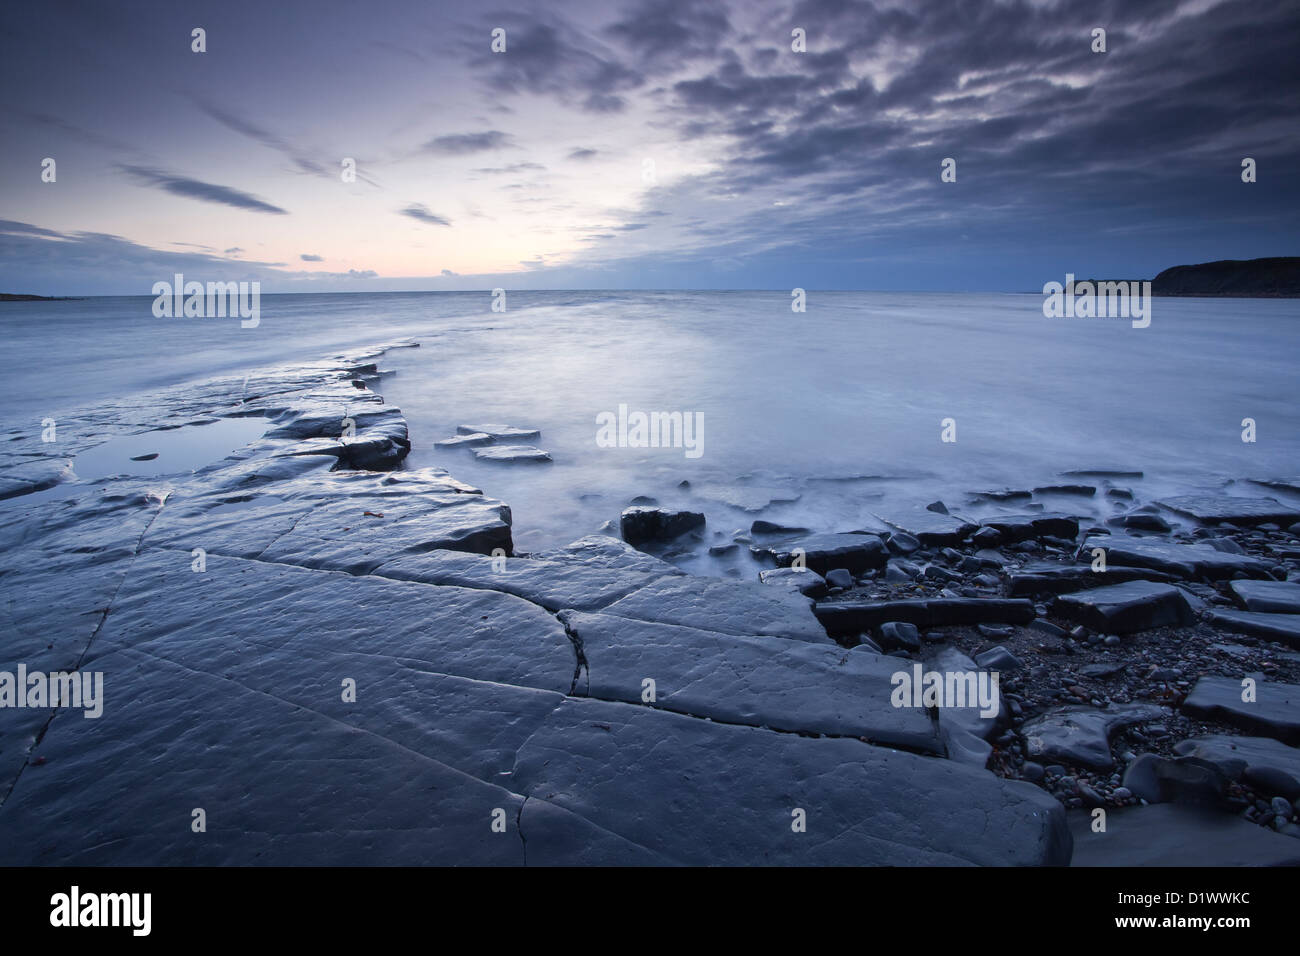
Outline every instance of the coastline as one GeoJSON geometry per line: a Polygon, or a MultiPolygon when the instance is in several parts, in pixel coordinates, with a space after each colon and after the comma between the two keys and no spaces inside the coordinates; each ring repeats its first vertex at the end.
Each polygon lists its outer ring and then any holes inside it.
{"type": "MultiPolygon", "coordinates": [[[[324,361],[163,390],[144,402],[87,409],[61,420],[58,457],[34,434],[9,433],[0,474],[8,522],[1,575],[7,584],[15,654],[32,668],[104,671],[107,702],[102,722],[46,709],[2,711],[5,740],[30,740],[20,751],[5,746],[0,815],[4,863],[542,862],[700,862],[1065,864],[1086,838],[1076,823],[1094,805],[1155,821],[1171,852],[1197,828],[1178,807],[1212,803],[1240,852],[1293,861],[1300,850],[1275,802],[1299,769],[1286,762],[1300,728],[1295,702],[1262,720],[1214,682],[1257,673],[1269,689],[1300,683],[1300,636],[1274,612],[1252,610],[1233,582],[1293,580],[1300,572],[1300,508],[1280,502],[1252,515],[1240,498],[1270,498],[1262,484],[1213,501],[1158,503],[1123,498],[1113,526],[1045,509],[1034,490],[1008,490],[1004,514],[962,518],[962,507],[882,516],[887,529],[751,530],[752,580],[697,578],[611,535],[590,535],[554,551],[515,556],[510,507],[438,468],[398,470],[410,449],[406,419],[375,390],[389,344],[324,361]],[[260,415],[269,421],[264,436],[188,475],[142,476],[69,486],[64,460],[111,437],[260,415]],[[999,716],[891,706],[891,676],[915,663],[948,671],[1003,673],[999,716]],[[688,777],[677,798],[701,812],[672,818],[658,781],[688,777]],[[836,839],[800,842],[788,822],[798,808],[836,839]],[[1259,741],[1254,764],[1223,754],[1227,734],[1259,741]],[[202,805],[213,825],[201,841],[188,827],[189,812],[202,805]],[[367,827],[376,805],[402,826],[367,827]],[[1107,571],[1091,571],[1092,546],[1111,554],[1107,571]],[[489,826],[501,808],[513,840],[489,826]],[[85,808],[113,806],[112,823],[85,808]]],[[[1124,475],[1073,475],[1068,480],[1108,497],[1124,475]]]]}

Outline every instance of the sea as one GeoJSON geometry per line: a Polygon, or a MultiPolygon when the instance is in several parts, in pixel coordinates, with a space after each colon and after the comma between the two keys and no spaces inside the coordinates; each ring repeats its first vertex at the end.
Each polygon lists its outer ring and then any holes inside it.
{"type": "Polygon", "coordinates": [[[865,530],[934,501],[977,514],[1016,506],[972,502],[970,493],[1084,483],[1099,487],[1096,496],[1039,494],[1045,508],[1101,517],[1127,505],[1104,496],[1107,484],[1130,487],[1140,503],[1179,493],[1279,494],[1245,480],[1300,475],[1300,300],[1156,298],[1145,329],[1123,318],[1046,318],[1041,294],[809,292],[803,312],[793,311],[790,291],[580,291],[334,294],[263,295],[257,327],[243,328],[238,318],[156,318],[151,296],[0,303],[7,359],[0,422],[34,428],[62,411],[243,370],[306,361],[397,339],[418,340],[420,348],[389,351],[377,390],[407,415],[413,447],[404,467],[439,466],[512,505],[517,550],[534,553],[617,527],[621,511],[638,498],[706,513],[705,534],[664,550],[669,559],[700,574],[752,574],[745,547],[724,551],[756,519],[819,531],[865,530]],[[476,461],[470,449],[436,447],[461,426],[480,422],[536,429],[550,464],[476,461]],[[602,429],[600,425],[639,414],[695,424],[690,446],[638,447],[636,430],[602,429]],[[1142,472],[1142,477],[1063,477],[1071,470],[1142,472]]]}

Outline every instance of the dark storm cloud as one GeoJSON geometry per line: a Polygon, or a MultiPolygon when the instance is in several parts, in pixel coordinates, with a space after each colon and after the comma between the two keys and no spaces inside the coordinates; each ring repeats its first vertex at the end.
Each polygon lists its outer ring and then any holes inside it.
{"type": "Polygon", "coordinates": [[[628,15],[615,22],[605,33],[617,38],[636,55],[643,67],[647,68],[669,64],[675,66],[686,60],[714,55],[730,32],[730,22],[725,6],[717,0],[649,0],[634,5],[628,15]]]}
{"type": "Polygon", "coordinates": [[[433,213],[422,204],[414,203],[398,212],[403,215],[429,225],[450,226],[452,221],[444,217],[433,213]]]}
{"type": "Polygon", "coordinates": [[[424,144],[421,148],[425,152],[448,155],[464,155],[510,147],[514,145],[510,136],[501,131],[492,130],[476,133],[452,134],[435,137],[424,144]]]}
{"type": "MultiPolygon", "coordinates": [[[[790,203],[778,212],[761,208],[699,234],[734,239],[739,249],[823,241],[848,245],[892,234],[924,235],[942,221],[950,232],[965,223],[985,228],[1043,228],[1053,214],[1073,210],[1079,221],[1146,217],[1153,227],[1175,229],[1179,220],[1199,222],[1229,202],[1236,216],[1260,214],[1240,209],[1240,157],[1264,153],[1277,171],[1294,169],[1300,157],[1300,125],[1294,121],[1300,74],[1293,38],[1300,34],[1300,7],[1286,4],[1225,3],[1200,14],[1179,13],[1175,2],[1037,5],[1021,2],[976,5],[952,0],[919,0],[894,11],[851,0],[811,0],[774,19],[774,36],[788,38],[790,24],[807,29],[808,54],[793,54],[788,45],[742,54],[730,49],[699,74],[675,81],[664,117],[684,140],[722,134],[727,142],[722,168],[693,184],[694,196],[719,197],[766,185],[789,193],[790,203]],[[958,183],[939,184],[940,159],[957,159],[958,183]],[[1108,53],[1092,53],[1092,28],[1106,27],[1108,53]]],[[[1293,201],[1297,191],[1290,178],[1273,186],[1293,201]]]]}
{"type": "Polygon", "coordinates": [[[484,21],[484,32],[501,25],[507,32],[507,52],[494,55],[477,42],[466,46],[468,67],[484,71],[490,89],[499,93],[527,93],[556,96],[564,101],[592,113],[619,113],[627,106],[624,94],[641,86],[645,78],[639,71],[623,62],[626,57],[560,16],[507,11],[493,14],[484,21]]]}
{"type": "Polygon", "coordinates": [[[118,168],[132,177],[141,185],[156,187],[178,196],[254,211],[282,215],[287,215],[287,210],[263,201],[251,195],[232,188],[175,175],[149,167],[121,164],[118,168]]]}

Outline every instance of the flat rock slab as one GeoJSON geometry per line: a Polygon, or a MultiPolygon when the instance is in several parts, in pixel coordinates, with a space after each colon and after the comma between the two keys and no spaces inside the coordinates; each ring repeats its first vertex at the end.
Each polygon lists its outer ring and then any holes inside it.
{"type": "Polygon", "coordinates": [[[1273,498],[1241,498],[1222,495],[1187,495],[1161,499],[1155,503],[1174,512],[1187,515],[1206,524],[1230,523],[1238,525],[1253,525],[1267,523],[1277,523],[1285,526],[1300,521],[1300,509],[1285,505],[1273,498]]]}
{"type": "Polygon", "coordinates": [[[1293,746],[1300,745],[1300,686],[1255,680],[1255,701],[1246,702],[1241,699],[1244,691],[1241,679],[1207,676],[1199,679],[1180,709],[1192,716],[1220,719],[1253,733],[1271,737],[1293,746]]]}
{"type": "Polygon", "coordinates": [[[315,568],[366,573],[402,554],[448,549],[489,553],[498,547],[508,554],[512,547],[509,508],[502,503],[479,495],[440,495],[396,497],[372,508],[359,507],[354,500],[316,502],[288,531],[271,542],[258,556],[264,560],[315,568]]]}
{"type": "Polygon", "coordinates": [[[437,468],[383,475],[361,472],[322,472],[317,462],[327,459],[312,456],[257,463],[240,463],[200,477],[169,493],[166,506],[149,528],[149,545],[260,559],[363,574],[399,556],[442,548],[490,553],[496,547],[511,553],[510,510],[503,502],[485,497],[437,468]]]}
{"type": "Polygon", "coordinates": [[[904,600],[863,603],[824,603],[817,605],[815,612],[828,633],[835,635],[857,634],[891,621],[913,624],[919,628],[971,625],[985,623],[1027,624],[1037,616],[1033,602],[1025,599],[940,598],[931,600],[904,600]]]}
{"type": "Polygon", "coordinates": [[[1300,793],[1300,748],[1292,747],[1272,738],[1263,737],[1214,735],[1180,742],[1174,747],[1180,755],[1197,757],[1218,765],[1229,779],[1267,779],[1270,774],[1289,781],[1290,791],[1285,796],[1300,793]]]}
{"type": "Polygon", "coordinates": [[[571,699],[564,702],[523,747],[510,779],[512,788],[537,795],[606,831],[673,862],[695,865],[1063,865],[1069,861],[1071,840],[1061,805],[1038,788],[948,761],[869,745],[849,738],[811,738],[710,722],[640,706],[571,699]],[[794,811],[804,810],[807,832],[793,832],[794,811]]]}
{"type": "Polygon", "coordinates": [[[1296,493],[1300,493],[1300,477],[1279,477],[1281,478],[1258,479],[1248,479],[1252,483],[1280,490],[1296,493]]]}
{"type": "Polygon", "coordinates": [[[824,596],[829,588],[826,580],[818,573],[808,568],[797,568],[783,567],[781,568],[767,569],[759,572],[759,579],[761,583],[786,589],[815,599],[824,596]]]}
{"type": "Polygon", "coordinates": [[[1300,583],[1285,581],[1236,580],[1229,583],[1229,588],[1247,611],[1300,615],[1300,583]]]}
{"type": "Polygon", "coordinates": [[[957,544],[964,540],[977,529],[977,525],[959,517],[918,508],[911,511],[889,517],[873,515],[891,528],[907,533],[918,539],[923,546],[949,546],[957,544]]]}
{"type": "Polygon", "coordinates": [[[533,446],[517,445],[493,445],[474,448],[473,452],[476,459],[497,462],[543,463],[552,461],[551,456],[543,450],[533,446]]]}
{"type": "Polygon", "coordinates": [[[728,486],[717,486],[709,485],[694,489],[700,497],[752,514],[760,512],[775,504],[787,504],[797,502],[801,496],[800,492],[778,487],[768,487],[741,484],[728,486]]]}
{"type": "Polygon", "coordinates": [[[148,647],[120,649],[95,663],[105,671],[106,712],[98,721],[58,714],[39,749],[46,762],[26,769],[0,813],[0,862],[11,865],[366,865],[379,860],[407,865],[652,864],[665,861],[534,795],[527,797],[505,786],[520,746],[564,699],[558,694],[457,679],[423,671],[382,655],[350,652],[336,644],[310,648],[305,633],[295,661],[263,661],[250,649],[205,666],[204,653],[234,644],[228,637],[192,645],[163,639],[148,647]],[[345,672],[358,680],[360,705],[341,702],[337,677],[345,672]],[[208,830],[200,839],[189,830],[192,808],[205,809],[208,830]],[[493,833],[489,824],[495,811],[504,810],[507,833],[493,833]]]}
{"type": "Polygon", "coordinates": [[[1166,717],[1165,709],[1152,705],[1133,704],[1104,710],[1083,706],[1073,706],[1055,709],[1025,722],[1019,730],[1025,743],[1027,756],[1039,762],[1061,761],[1098,770],[1106,770],[1115,766],[1109,742],[1112,733],[1129,726],[1166,717]]]}
{"type": "Polygon", "coordinates": [[[659,578],[607,607],[609,613],[639,620],[681,625],[708,631],[744,636],[778,637],[823,644],[833,643],[812,610],[812,601],[806,597],[759,583],[688,576],[659,578]]]}
{"type": "MultiPolygon", "coordinates": [[[[1092,817],[1087,811],[1069,814],[1073,843],[1072,867],[1224,867],[1300,865],[1300,840],[1270,831],[1235,816],[1168,803],[1147,806],[1108,811],[1106,832],[1094,833],[1091,828],[1092,817]]],[[[1149,915],[1150,911],[1137,907],[1134,912],[1149,915]]]]}
{"type": "Polygon", "coordinates": [[[1238,632],[1281,642],[1300,649],[1300,615],[1285,613],[1271,613],[1228,610],[1215,608],[1207,613],[1211,621],[1238,632]]]}
{"type": "Polygon", "coordinates": [[[1101,633],[1130,633],[1162,626],[1180,626],[1192,623],[1194,615],[1181,590],[1171,584],[1143,581],[1129,582],[1061,595],[1054,601],[1054,610],[1062,617],[1101,633]]]}
{"type": "Polygon", "coordinates": [[[466,552],[441,550],[401,558],[381,565],[372,574],[400,580],[500,591],[518,596],[555,612],[563,609],[598,610],[659,579],[684,574],[680,569],[638,550],[615,538],[593,534],[553,551],[512,558],[495,558],[466,552]]]}
{"type": "Polygon", "coordinates": [[[1149,568],[1183,578],[1205,578],[1211,580],[1226,580],[1241,574],[1254,578],[1270,579],[1271,564],[1257,558],[1219,551],[1207,544],[1181,544],[1173,542],[1123,536],[1094,536],[1085,541],[1084,550],[1089,553],[1096,548],[1104,549],[1108,566],[1115,565],[1149,568]]]}
{"type": "Polygon", "coordinates": [[[842,568],[853,574],[884,567],[890,555],[882,539],[875,535],[843,533],[812,534],[767,550],[781,567],[790,567],[801,557],[805,567],[823,575],[832,569],[842,568]]]}
{"type": "Polygon", "coordinates": [[[1026,514],[996,515],[980,519],[983,526],[990,527],[1000,532],[1007,541],[1021,541],[1046,536],[1072,540],[1077,536],[1079,528],[1077,519],[1068,515],[1051,513],[1030,513],[1026,514]]]}
{"type": "Polygon", "coordinates": [[[491,444],[496,440],[491,436],[485,433],[468,433],[437,441],[434,443],[435,447],[473,447],[491,444]]]}
{"type": "Polygon", "coordinates": [[[456,432],[460,435],[486,435],[494,440],[527,440],[539,438],[541,433],[539,429],[520,428],[502,424],[483,424],[479,425],[459,425],[456,432]]]}
{"type": "Polygon", "coordinates": [[[1104,571],[1093,571],[1090,564],[1074,565],[1045,565],[1028,567],[1011,575],[1008,584],[1008,595],[1015,597],[1025,597],[1042,593],[1060,594],[1140,580],[1168,583],[1180,580],[1175,576],[1151,569],[1110,566],[1104,571]]]}
{"type": "MultiPolygon", "coordinates": [[[[189,552],[155,551],[137,556],[84,666],[120,648],[158,642],[208,641],[208,657],[254,653],[270,655],[280,646],[295,646],[305,635],[321,647],[354,646],[366,635],[382,644],[383,652],[437,672],[480,680],[565,692],[572,687],[577,658],[562,626],[549,612],[517,597],[492,591],[442,587],[208,555],[205,572],[193,572],[189,552]]],[[[282,667],[294,668],[293,655],[285,655],[282,667]]]]}
{"type": "Polygon", "coordinates": [[[727,723],[769,728],[784,731],[865,738],[873,742],[918,751],[941,752],[930,716],[924,708],[895,708],[891,702],[891,678],[902,662],[882,655],[802,642],[738,636],[600,614],[567,611],[560,615],[583,652],[585,676],[579,678],[578,691],[594,698],[643,704],[646,679],[654,680],[656,700],[649,706],[727,723]]]}

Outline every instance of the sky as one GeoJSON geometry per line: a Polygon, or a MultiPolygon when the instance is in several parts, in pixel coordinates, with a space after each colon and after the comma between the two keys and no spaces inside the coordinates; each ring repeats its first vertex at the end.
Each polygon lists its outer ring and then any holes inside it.
{"type": "Polygon", "coordinates": [[[197,281],[260,280],[263,292],[525,289],[711,288],[1034,291],[1070,272],[1082,277],[1147,278],[1176,263],[1300,254],[1300,3],[1262,0],[886,0],[691,0],[510,3],[368,0],[161,2],[48,1],[3,5],[0,28],[0,291],[52,295],[145,294],[178,271],[197,281]],[[1242,159],[1255,159],[1256,182],[1242,182],[1242,159]],[[955,182],[941,181],[944,159],[955,160],[955,182]],[[1105,51],[1094,53],[1094,30],[1105,29],[1105,51]],[[205,52],[194,52],[194,29],[203,29],[205,52]]]}

